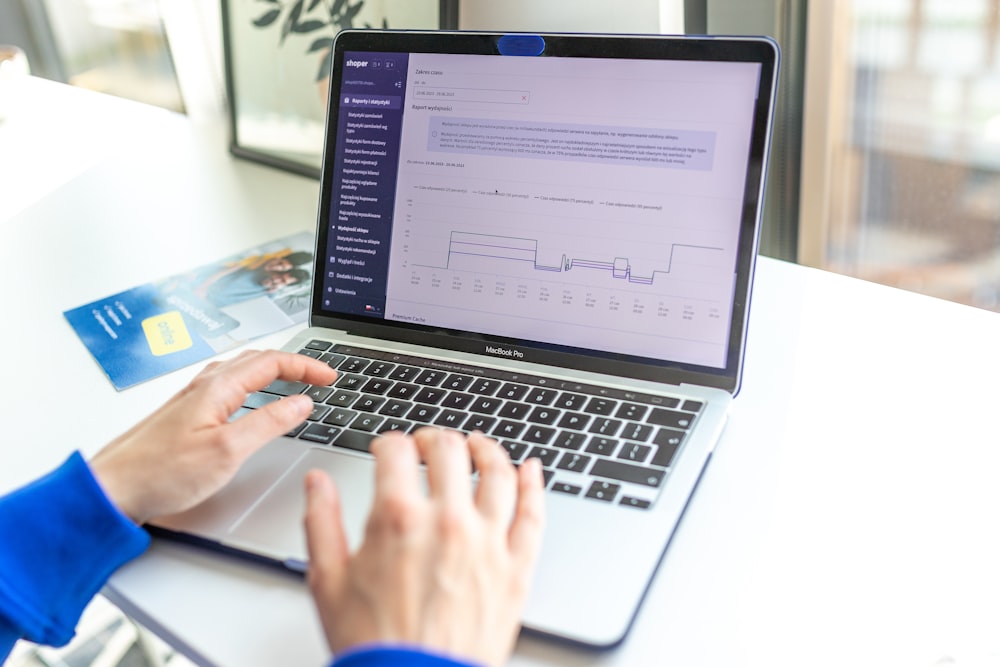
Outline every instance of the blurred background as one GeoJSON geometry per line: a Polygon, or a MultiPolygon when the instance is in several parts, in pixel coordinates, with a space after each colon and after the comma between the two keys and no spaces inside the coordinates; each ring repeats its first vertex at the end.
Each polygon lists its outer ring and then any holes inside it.
{"type": "MultiPolygon", "coordinates": [[[[762,253],[992,310],[1000,307],[1000,0],[631,0],[627,3],[592,0],[461,0],[439,5],[459,27],[494,30],[761,33],[772,35],[782,44],[784,60],[762,253]]],[[[226,89],[220,5],[216,0],[0,0],[0,43],[16,44],[27,52],[32,74],[197,116],[224,113],[226,89]]],[[[228,0],[233,14],[255,18],[267,7],[289,5],[291,0],[228,0]]],[[[366,16],[398,17],[407,0],[364,0],[366,16]]],[[[239,57],[266,60],[278,37],[256,30],[261,43],[239,57]]],[[[426,1],[416,27],[437,28],[438,14],[426,12],[426,1]]],[[[269,86],[263,75],[249,85],[269,86]]],[[[315,61],[303,77],[314,77],[315,61]]]]}

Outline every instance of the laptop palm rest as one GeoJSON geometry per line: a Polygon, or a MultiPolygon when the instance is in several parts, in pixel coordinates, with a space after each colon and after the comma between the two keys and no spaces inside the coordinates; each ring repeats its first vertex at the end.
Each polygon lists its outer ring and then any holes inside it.
{"type": "Polygon", "coordinates": [[[223,542],[227,545],[269,555],[285,562],[296,570],[305,564],[307,556],[303,519],[306,507],[304,481],[307,472],[313,469],[323,470],[332,478],[339,492],[343,519],[349,546],[352,551],[359,546],[364,534],[364,528],[373,498],[375,464],[372,458],[346,451],[315,448],[309,448],[231,528],[223,542]]]}

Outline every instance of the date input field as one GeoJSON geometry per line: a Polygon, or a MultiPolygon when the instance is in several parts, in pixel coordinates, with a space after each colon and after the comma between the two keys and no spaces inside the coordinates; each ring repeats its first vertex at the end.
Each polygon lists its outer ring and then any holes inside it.
{"type": "Polygon", "coordinates": [[[477,102],[501,104],[528,104],[530,100],[530,92],[523,90],[490,89],[442,87],[415,86],[413,90],[414,98],[424,101],[451,102],[477,102]]]}

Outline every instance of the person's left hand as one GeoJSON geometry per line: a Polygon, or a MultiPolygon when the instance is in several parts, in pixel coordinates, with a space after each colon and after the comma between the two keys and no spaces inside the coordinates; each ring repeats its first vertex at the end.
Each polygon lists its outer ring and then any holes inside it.
{"type": "Polygon", "coordinates": [[[260,447],[304,421],[313,408],[313,401],[306,395],[292,395],[250,412],[231,422],[229,417],[240,408],[248,394],[266,386],[276,379],[328,386],[337,375],[328,365],[303,355],[273,351],[246,351],[229,361],[211,363],[185,388],[154,413],[102,449],[90,462],[93,473],[109,498],[127,515],[140,524],[152,518],[189,509],[221,489],[233,476],[243,462],[260,447]]]}

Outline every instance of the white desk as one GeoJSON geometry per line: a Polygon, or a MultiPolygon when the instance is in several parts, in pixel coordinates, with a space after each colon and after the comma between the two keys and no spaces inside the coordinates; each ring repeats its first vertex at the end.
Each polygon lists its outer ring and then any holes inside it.
{"type": "MultiPolygon", "coordinates": [[[[729,425],[628,639],[617,651],[590,653],[525,636],[518,645],[513,665],[869,665],[873,666],[996,665],[1000,660],[1000,433],[995,416],[1000,399],[1000,315],[761,258],[754,297],[744,384],[729,425]]],[[[171,114],[31,80],[23,104],[35,112],[0,125],[1,159],[56,160],[60,169],[5,170],[0,199],[47,191],[41,200],[0,216],[0,262],[7,280],[2,330],[3,399],[0,403],[0,492],[54,467],[75,447],[89,455],[182,386],[197,369],[186,369],[120,393],[115,392],[60,314],[69,307],[207,262],[284,234],[313,227],[317,183],[229,157],[223,124],[199,127],[171,114]],[[61,145],[51,144],[46,124],[58,120],[61,145]]],[[[106,593],[126,611],[203,664],[226,666],[320,665],[327,657],[306,591],[293,576],[175,544],[160,543],[113,578],[106,593]]],[[[280,344],[289,334],[277,334],[259,345],[280,344]]]]}

